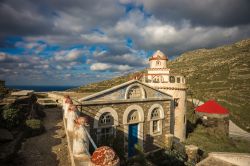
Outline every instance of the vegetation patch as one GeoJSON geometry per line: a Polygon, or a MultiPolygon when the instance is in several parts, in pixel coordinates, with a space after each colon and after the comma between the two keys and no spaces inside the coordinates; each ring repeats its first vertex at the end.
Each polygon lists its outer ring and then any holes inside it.
{"type": "Polygon", "coordinates": [[[27,136],[29,137],[36,136],[42,134],[45,130],[43,125],[41,121],[42,120],[36,119],[29,119],[28,121],[27,119],[25,123],[27,128],[28,134],[27,136]]]}
{"type": "Polygon", "coordinates": [[[21,120],[21,114],[19,109],[10,107],[6,107],[8,108],[4,108],[2,112],[3,127],[5,127],[9,129],[16,127],[20,124],[21,120]]]}

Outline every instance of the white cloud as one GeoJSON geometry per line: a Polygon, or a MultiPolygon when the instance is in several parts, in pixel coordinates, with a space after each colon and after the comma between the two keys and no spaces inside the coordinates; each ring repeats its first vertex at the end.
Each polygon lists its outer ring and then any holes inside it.
{"type": "Polygon", "coordinates": [[[118,69],[120,71],[127,71],[133,69],[131,66],[127,65],[118,65],[114,67],[114,69],[118,69]]]}
{"type": "Polygon", "coordinates": [[[160,49],[164,51],[169,49],[170,47],[173,53],[180,52],[197,48],[206,47],[216,46],[220,43],[226,43],[236,41],[246,37],[250,32],[250,25],[242,26],[240,32],[238,27],[229,27],[207,26],[192,26],[188,20],[183,20],[181,24],[177,26],[171,23],[161,21],[153,16],[144,16],[143,12],[136,10],[131,12],[125,19],[118,21],[115,27],[115,33],[119,34],[128,35],[132,38],[137,48],[155,50],[160,49]]]}
{"type": "Polygon", "coordinates": [[[131,66],[127,65],[118,65],[103,63],[95,63],[91,65],[90,68],[91,70],[96,71],[103,71],[107,70],[116,71],[128,71],[134,69],[131,66]]]}
{"type": "Polygon", "coordinates": [[[96,71],[100,70],[101,71],[110,69],[112,66],[108,64],[104,63],[95,63],[91,65],[90,68],[91,70],[96,71]]]}
{"type": "Polygon", "coordinates": [[[114,43],[119,41],[115,38],[110,37],[104,34],[94,33],[90,33],[92,34],[82,34],[81,36],[82,40],[86,42],[87,43],[96,43],[94,44],[101,43],[114,43]]]}
{"type": "Polygon", "coordinates": [[[75,49],[73,49],[69,51],[62,50],[64,51],[60,51],[55,54],[54,59],[57,61],[62,61],[69,62],[79,60],[79,58],[83,56],[83,51],[81,50],[75,49]]]}

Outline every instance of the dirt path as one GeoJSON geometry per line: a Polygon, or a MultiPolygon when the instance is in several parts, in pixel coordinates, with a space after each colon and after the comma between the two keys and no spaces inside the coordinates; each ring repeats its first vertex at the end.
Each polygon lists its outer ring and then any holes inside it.
{"type": "Polygon", "coordinates": [[[23,144],[19,154],[20,158],[24,158],[23,159],[22,165],[29,166],[54,166],[58,165],[63,166],[70,166],[70,163],[68,151],[66,138],[63,125],[61,109],[57,108],[52,108],[48,109],[45,109],[44,112],[46,113],[46,117],[44,119],[44,125],[46,129],[46,132],[41,135],[27,139],[23,144]]]}
{"type": "Polygon", "coordinates": [[[229,134],[231,137],[235,137],[245,139],[250,141],[250,133],[249,133],[246,131],[237,126],[237,125],[230,120],[229,123],[229,134]]]}

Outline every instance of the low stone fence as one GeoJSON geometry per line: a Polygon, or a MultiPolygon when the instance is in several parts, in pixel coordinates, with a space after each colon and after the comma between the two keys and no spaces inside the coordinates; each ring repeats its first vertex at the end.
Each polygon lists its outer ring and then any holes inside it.
{"type": "Polygon", "coordinates": [[[67,123],[65,122],[68,121],[64,118],[63,117],[64,126],[67,139],[68,145],[68,149],[70,157],[71,162],[71,166],[91,166],[90,160],[90,156],[86,155],[84,155],[84,156],[80,158],[74,157],[73,152],[73,137],[72,133],[69,133],[66,128],[67,123]]]}
{"type": "MultiPolygon", "coordinates": [[[[70,93],[75,93],[73,92],[64,92],[66,93],[62,92],[49,92],[47,93],[49,98],[50,98],[61,105],[62,105],[64,97],[64,95],[70,95],[70,93]]],[[[73,98],[74,100],[74,97],[73,98]]]]}
{"type": "MultiPolygon", "coordinates": [[[[76,158],[73,154],[73,133],[68,132],[67,129],[67,118],[66,120],[63,116],[63,121],[66,135],[68,144],[68,149],[70,157],[71,162],[71,166],[91,166],[90,159],[91,156],[87,155],[81,156],[81,158],[77,157],[76,158]]],[[[64,97],[64,94],[62,93],[53,92],[49,92],[48,95],[48,97],[55,101],[59,104],[62,105],[64,97]]]]}
{"type": "Polygon", "coordinates": [[[54,92],[49,92],[48,95],[48,97],[52,99],[58,103],[62,105],[63,99],[64,98],[63,94],[59,94],[54,92]]]}

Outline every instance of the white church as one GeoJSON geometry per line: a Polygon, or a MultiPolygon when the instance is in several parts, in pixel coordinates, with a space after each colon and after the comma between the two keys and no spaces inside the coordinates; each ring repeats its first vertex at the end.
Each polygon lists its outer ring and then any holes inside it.
{"type": "Polygon", "coordinates": [[[187,88],[185,82],[185,77],[171,74],[171,70],[167,66],[168,57],[160,51],[156,51],[149,60],[150,66],[145,74],[141,78],[134,79],[106,90],[102,91],[80,99],[78,100],[81,104],[79,109],[85,116],[89,117],[90,135],[97,144],[97,146],[107,145],[113,147],[117,151],[123,151],[126,157],[130,157],[136,155],[136,147],[140,147],[140,149],[147,153],[166,146],[166,135],[172,135],[181,141],[184,141],[186,137],[186,92],[187,88]]]}

